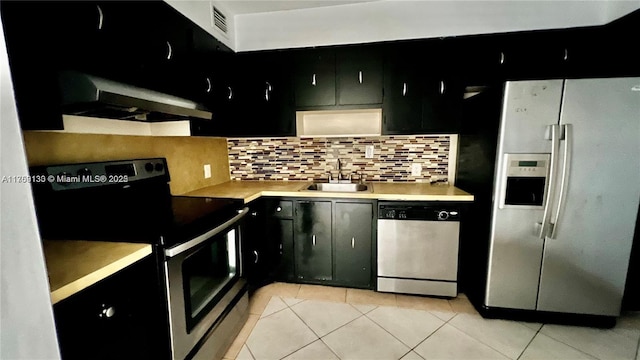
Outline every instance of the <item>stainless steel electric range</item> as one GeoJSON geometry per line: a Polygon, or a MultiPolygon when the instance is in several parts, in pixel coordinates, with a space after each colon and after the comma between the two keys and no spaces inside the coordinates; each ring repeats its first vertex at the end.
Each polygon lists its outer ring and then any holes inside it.
{"type": "Polygon", "coordinates": [[[147,243],[153,246],[158,265],[159,278],[166,302],[171,358],[177,360],[221,357],[229,344],[235,337],[248,316],[248,299],[242,264],[242,236],[243,218],[248,211],[240,200],[176,196],[171,196],[169,186],[170,177],[165,158],[155,158],[102,162],[43,166],[31,168],[34,198],[42,238],[68,240],[78,239],[85,240],[147,243]]]}

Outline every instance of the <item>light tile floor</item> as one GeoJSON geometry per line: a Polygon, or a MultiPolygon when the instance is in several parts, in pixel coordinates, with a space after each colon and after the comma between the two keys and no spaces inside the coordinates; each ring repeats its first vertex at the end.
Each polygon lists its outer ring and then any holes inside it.
{"type": "Polygon", "coordinates": [[[393,360],[452,359],[562,359],[639,360],[638,347],[640,340],[640,313],[628,313],[619,319],[615,329],[603,329],[484,319],[476,311],[463,294],[452,300],[423,297],[377,293],[372,291],[297,284],[275,283],[259,289],[251,298],[249,319],[223,359],[254,360],[270,359],[303,360],[387,359],[393,360]]]}

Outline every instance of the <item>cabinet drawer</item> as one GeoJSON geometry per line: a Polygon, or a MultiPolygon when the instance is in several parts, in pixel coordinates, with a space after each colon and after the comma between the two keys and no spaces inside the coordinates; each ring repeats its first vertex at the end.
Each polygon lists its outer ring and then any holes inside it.
{"type": "Polygon", "coordinates": [[[281,201],[277,202],[274,202],[271,208],[268,210],[271,216],[278,218],[291,218],[293,215],[293,205],[292,201],[281,201]]]}

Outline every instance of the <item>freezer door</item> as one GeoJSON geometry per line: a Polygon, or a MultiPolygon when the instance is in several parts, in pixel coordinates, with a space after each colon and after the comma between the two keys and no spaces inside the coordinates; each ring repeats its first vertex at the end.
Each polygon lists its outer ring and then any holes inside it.
{"type": "Polygon", "coordinates": [[[545,131],[549,125],[558,123],[562,92],[563,80],[537,80],[535,81],[519,81],[507,82],[505,86],[505,98],[502,109],[498,150],[498,154],[513,153],[550,153],[550,142],[545,139],[545,131]]]}
{"type": "MultiPolygon", "coordinates": [[[[561,201],[555,200],[552,218],[558,217],[553,234],[545,240],[537,309],[546,311],[616,316],[620,313],[621,299],[623,295],[640,194],[640,90],[640,78],[588,79],[566,80],[560,125],[569,125],[565,141],[569,146],[568,150],[569,160],[565,182],[565,195],[561,201]]],[[[561,145],[560,166],[564,157],[564,145],[561,145]]]]}
{"type": "Polygon", "coordinates": [[[506,189],[506,168],[509,157],[503,154],[533,153],[546,154],[551,153],[551,141],[545,139],[545,132],[548,126],[558,122],[563,84],[563,80],[549,80],[547,81],[529,81],[507,82],[505,89],[505,98],[502,110],[497,158],[496,177],[493,193],[492,223],[487,286],[485,294],[485,306],[535,310],[540,274],[540,267],[544,240],[539,237],[540,229],[536,224],[542,222],[543,210],[533,206],[513,206],[501,208],[499,199],[506,189]]]}

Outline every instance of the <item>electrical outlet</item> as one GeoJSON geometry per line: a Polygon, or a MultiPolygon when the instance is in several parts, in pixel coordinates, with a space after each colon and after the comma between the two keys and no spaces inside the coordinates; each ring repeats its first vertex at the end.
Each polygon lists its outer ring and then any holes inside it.
{"type": "Polygon", "coordinates": [[[204,179],[211,178],[211,165],[209,164],[205,164],[204,167],[204,179]]]}
{"type": "Polygon", "coordinates": [[[372,159],[374,156],[374,146],[372,145],[366,145],[365,150],[365,158],[370,159],[372,159]]]}
{"type": "Polygon", "coordinates": [[[420,176],[422,172],[422,165],[419,163],[413,163],[411,166],[411,175],[414,176],[420,176]]]}

